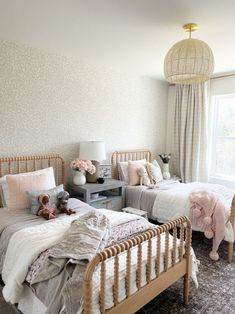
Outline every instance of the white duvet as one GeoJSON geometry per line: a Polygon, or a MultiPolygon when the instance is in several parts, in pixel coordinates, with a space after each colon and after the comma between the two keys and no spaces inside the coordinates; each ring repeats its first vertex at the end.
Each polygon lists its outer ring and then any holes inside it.
{"type": "MultiPolygon", "coordinates": [[[[228,219],[230,214],[232,199],[234,195],[234,191],[223,186],[219,185],[211,184],[207,183],[193,182],[194,183],[180,184],[174,186],[170,189],[163,191],[158,191],[152,210],[152,214],[154,218],[163,223],[176,219],[182,216],[186,216],[189,217],[190,206],[189,199],[189,194],[193,191],[197,189],[203,189],[208,190],[217,194],[221,198],[224,203],[226,211],[225,212],[226,219],[225,234],[225,240],[229,242],[233,242],[233,229],[231,224],[228,219]]],[[[194,231],[199,229],[193,226],[194,231]]]]}
{"type": "MultiPolygon", "coordinates": [[[[45,250],[59,242],[69,228],[72,221],[82,215],[88,210],[89,206],[85,205],[81,206],[83,203],[75,199],[70,199],[70,207],[73,208],[79,207],[79,211],[75,214],[70,216],[62,215],[55,219],[50,221],[47,221],[43,224],[23,229],[13,234],[9,242],[4,262],[2,274],[2,278],[5,284],[2,292],[4,297],[7,302],[16,303],[18,302],[22,292],[24,281],[30,265],[31,265],[41,252],[45,250]]],[[[120,215],[120,213],[108,210],[101,210],[109,219],[112,226],[134,220],[137,218],[140,219],[145,219],[135,215],[124,213],[120,215]]]]}

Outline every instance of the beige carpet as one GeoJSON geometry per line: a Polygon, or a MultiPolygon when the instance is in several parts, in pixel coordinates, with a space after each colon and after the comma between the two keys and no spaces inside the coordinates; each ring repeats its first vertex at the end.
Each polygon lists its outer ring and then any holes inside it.
{"type": "MultiPolygon", "coordinates": [[[[182,313],[187,314],[235,314],[235,257],[232,264],[227,263],[225,254],[227,247],[225,241],[220,247],[219,252],[221,257],[218,262],[212,262],[208,256],[211,246],[211,241],[206,239],[201,233],[193,233],[193,239],[192,243],[197,257],[201,263],[199,267],[198,282],[199,280],[199,289],[196,289],[193,284],[191,284],[190,295],[190,302],[187,307],[183,305],[182,298],[182,280],[180,280],[162,293],[137,313],[139,314],[178,314],[182,313]]],[[[13,309],[3,300],[0,288],[0,314],[15,314],[16,310],[13,309]]]]}

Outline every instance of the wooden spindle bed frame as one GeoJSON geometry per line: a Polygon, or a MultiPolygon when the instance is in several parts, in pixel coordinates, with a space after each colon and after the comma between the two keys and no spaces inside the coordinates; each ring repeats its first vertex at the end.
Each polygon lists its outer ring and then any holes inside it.
{"type": "MultiPolygon", "coordinates": [[[[151,151],[144,149],[140,150],[135,150],[119,151],[115,151],[112,155],[111,159],[112,167],[112,178],[119,180],[118,169],[118,162],[122,161],[135,160],[146,158],[147,161],[150,162],[152,161],[152,155],[151,151]]],[[[233,242],[228,242],[228,255],[227,259],[229,263],[232,263],[233,259],[233,255],[235,238],[235,195],[234,195],[231,206],[230,216],[229,219],[231,223],[233,230],[233,242]]]]}
{"type": "MultiPolygon", "coordinates": [[[[122,313],[133,313],[142,307],[160,293],[180,278],[184,277],[184,303],[188,305],[189,283],[192,267],[192,257],[190,253],[191,241],[191,225],[189,221],[185,216],[163,225],[151,229],[117,245],[112,246],[97,254],[88,265],[85,272],[83,286],[84,308],[84,314],[92,314],[92,280],[94,273],[99,265],[101,266],[100,277],[99,305],[101,313],[108,313],[113,314],[122,313]],[[105,309],[106,291],[106,263],[114,257],[113,275],[114,273],[113,296],[114,306],[110,309],[105,309]],[[120,291],[119,280],[119,259],[121,254],[126,254],[125,273],[125,299],[119,303],[119,295],[120,291]],[[147,252],[146,273],[147,285],[141,286],[142,266],[143,255],[142,252],[143,246],[147,244],[147,252]],[[131,295],[131,273],[136,272],[136,280],[137,292],[131,295]],[[137,260],[134,265],[130,265],[133,260],[132,250],[137,248],[137,260]],[[156,253],[154,257],[152,254],[152,241],[155,239],[156,245],[156,253]],[[162,251],[161,244],[161,236],[165,233],[164,251],[162,251]],[[169,247],[170,230],[172,230],[172,248],[169,247]],[[160,263],[163,254],[164,266],[162,272],[160,269],[160,263]],[[153,258],[154,260],[154,278],[151,277],[153,258]],[[177,227],[180,231],[180,238],[177,240],[177,227]],[[170,265],[168,260],[171,257],[170,265]]],[[[6,157],[0,158],[0,177],[9,174],[15,174],[38,170],[50,166],[54,166],[55,179],[57,184],[64,183],[64,160],[58,155],[45,155],[43,156],[34,156],[6,157]]],[[[137,153],[136,158],[139,158],[137,153]]],[[[152,157],[147,153],[148,156],[152,157]]]]}
{"type": "Polygon", "coordinates": [[[84,314],[92,314],[92,277],[99,264],[101,268],[100,275],[100,312],[109,314],[134,313],[175,282],[180,278],[184,276],[184,284],[183,295],[184,303],[188,305],[189,285],[189,280],[191,276],[192,264],[192,257],[190,253],[191,241],[191,225],[189,221],[185,216],[168,223],[149,230],[141,234],[121,243],[106,249],[96,255],[87,267],[84,279],[83,291],[84,299],[84,314]],[[106,262],[114,257],[114,274],[113,297],[114,306],[110,309],[105,309],[106,291],[106,262]],[[119,255],[126,252],[125,287],[125,293],[126,297],[123,301],[119,302],[119,255]],[[137,249],[137,262],[134,270],[136,273],[136,285],[138,289],[134,294],[130,294],[130,285],[131,271],[133,272],[133,268],[131,269],[131,251],[135,246],[137,249]],[[141,287],[142,257],[142,246],[147,241],[147,255],[146,274],[147,284],[141,287]],[[161,248],[161,235],[165,232],[164,268],[160,273],[160,261],[162,253],[161,248]],[[173,230],[173,245],[170,265],[168,260],[170,252],[169,243],[170,230],[173,230]],[[157,247],[156,252],[156,256],[152,257],[152,240],[156,238],[157,247]],[[151,279],[151,261],[154,257],[155,279],[151,279]],[[177,246],[177,227],[180,227],[180,236],[179,243],[177,246]],[[179,256],[179,260],[176,260],[176,256],[179,256]]]}

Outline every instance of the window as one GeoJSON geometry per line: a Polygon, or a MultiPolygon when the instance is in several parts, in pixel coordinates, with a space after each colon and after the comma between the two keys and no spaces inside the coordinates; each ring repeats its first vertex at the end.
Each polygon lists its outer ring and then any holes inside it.
{"type": "Polygon", "coordinates": [[[235,94],[231,94],[227,95],[221,95],[212,97],[212,123],[211,128],[212,132],[211,143],[210,166],[210,177],[230,181],[235,181],[235,94]]]}

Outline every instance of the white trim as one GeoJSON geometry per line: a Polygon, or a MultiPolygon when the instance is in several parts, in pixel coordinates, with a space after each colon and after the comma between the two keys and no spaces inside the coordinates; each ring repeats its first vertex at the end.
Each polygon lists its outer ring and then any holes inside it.
{"type": "MultiPolygon", "coordinates": [[[[218,183],[222,183],[225,185],[230,186],[234,186],[235,188],[235,176],[231,176],[225,175],[222,173],[218,173],[216,170],[216,160],[215,156],[217,143],[218,138],[226,138],[226,136],[222,137],[218,135],[218,113],[220,101],[226,98],[233,98],[235,101],[235,95],[234,93],[232,94],[218,95],[211,97],[210,116],[211,118],[209,124],[210,134],[209,132],[210,137],[209,148],[209,158],[210,162],[209,177],[209,182],[218,183]]],[[[235,137],[228,137],[228,139],[235,140],[235,137]]]]}

